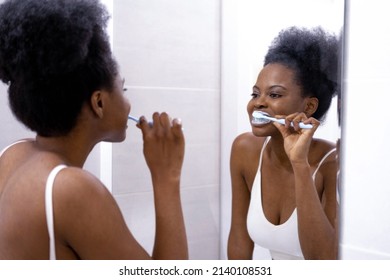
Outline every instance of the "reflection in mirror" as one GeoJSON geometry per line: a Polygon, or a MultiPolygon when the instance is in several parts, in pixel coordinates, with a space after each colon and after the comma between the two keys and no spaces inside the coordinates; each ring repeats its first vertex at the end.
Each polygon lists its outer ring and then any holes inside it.
{"type": "MultiPolygon", "coordinates": [[[[191,259],[227,259],[227,242],[231,218],[231,195],[229,166],[230,148],[235,137],[241,133],[250,130],[246,108],[247,103],[268,46],[279,31],[289,26],[320,26],[337,34],[342,29],[343,17],[343,1],[331,0],[260,1],[256,0],[234,1],[209,0],[189,1],[174,0],[166,1],[107,1],[112,12],[113,34],[112,38],[114,53],[121,67],[121,73],[126,79],[127,96],[132,104],[132,116],[145,115],[149,117],[153,111],[165,111],[182,118],[186,136],[186,152],[182,177],[182,199],[191,259]]],[[[104,144],[94,149],[86,164],[86,168],[101,179],[109,186],[137,240],[150,252],[153,246],[154,224],[153,198],[149,173],[143,158],[141,133],[130,123],[126,141],[112,146],[104,144]]],[[[32,134],[16,121],[8,107],[5,86],[0,85],[0,115],[3,122],[0,149],[13,141],[32,134]]],[[[339,137],[335,105],[333,102],[325,122],[316,132],[316,137],[334,141],[339,137]]],[[[254,258],[270,257],[260,248],[255,248],[254,258]]]]}
{"type": "MultiPolygon", "coordinates": [[[[251,127],[249,119],[254,111],[262,111],[271,115],[276,114],[287,115],[292,112],[282,112],[271,105],[274,101],[267,101],[265,96],[282,100],[284,94],[292,90],[274,93],[271,81],[273,85],[287,81],[287,77],[297,72],[281,74],[280,69],[276,72],[275,67],[281,64],[291,70],[297,68],[279,56],[277,47],[267,58],[271,63],[264,67],[257,79],[258,72],[262,69],[265,55],[271,42],[281,31],[291,26],[296,26],[301,29],[319,26],[335,38],[327,41],[334,47],[321,49],[323,63],[334,66],[332,70],[318,69],[323,74],[333,73],[334,79],[328,75],[323,81],[330,95],[336,92],[336,85],[340,79],[337,61],[341,52],[340,44],[336,42],[343,28],[344,5],[343,1],[277,1],[271,2],[247,1],[232,8],[237,8],[237,41],[225,30],[222,46],[236,43],[235,48],[225,48],[225,53],[234,54],[238,57],[232,60],[227,54],[223,58],[222,65],[232,64],[236,67],[222,68],[222,119],[237,126],[222,125],[222,175],[221,179],[222,191],[222,242],[226,241],[229,258],[283,258],[317,258],[334,259],[337,255],[336,229],[337,221],[336,179],[337,167],[334,144],[340,136],[337,112],[337,98],[334,97],[325,121],[321,120],[321,125],[315,133],[315,137],[324,140],[313,140],[308,155],[310,167],[309,178],[294,164],[296,157],[289,153],[279,153],[278,162],[273,164],[277,151],[281,151],[282,144],[278,147],[276,139],[281,139],[275,131],[271,132],[269,124],[251,127]],[[310,244],[308,236],[317,236],[316,245],[329,243],[323,248],[310,244]],[[252,131],[238,137],[234,142],[231,155],[229,150],[232,139],[247,131],[252,131]],[[228,164],[230,155],[232,190],[230,190],[229,165],[228,164]],[[272,136],[269,141],[252,135],[261,136],[272,136]],[[261,172],[256,175],[260,161],[262,165],[261,172]],[[252,101],[248,102],[250,93],[254,93],[252,101]],[[277,80],[275,73],[279,73],[281,78],[277,80]],[[332,48],[336,59],[331,58],[332,48]],[[306,190],[314,190],[314,182],[317,191],[310,192],[306,190]],[[292,231],[284,232],[290,225],[292,231]],[[276,231],[280,231],[280,243],[276,231]],[[235,206],[231,210],[231,200],[235,206]],[[267,238],[267,229],[271,230],[267,238]],[[264,223],[259,223],[262,216],[264,223]]],[[[290,52],[299,57],[294,48],[299,45],[309,43],[312,38],[303,42],[296,41],[296,45],[287,46],[290,52]]],[[[308,51],[299,59],[304,62],[310,56],[308,51]]],[[[284,45],[287,35],[275,44],[284,45]]],[[[311,73],[302,74],[306,78],[314,72],[310,65],[311,73]]],[[[325,102],[320,98],[315,100],[320,105],[325,102]]],[[[300,138],[308,131],[300,131],[300,138]]],[[[222,26],[230,24],[225,19],[222,26]]],[[[301,80],[300,85],[306,85],[305,81],[301,80]]],[[[303,112],[311,106],[302,109],[303,112]]],[[[312,116],[318,118],[315,112],[312,116]]]]}
{"type": "MultiPolygon", "coordinates": [[[[235,137],[243,132],[251,130],[246,110],[247,103],[268,46],[280,30],[292,25],[309,27],[321,25],[325,30],[338,34],[343,26],[343,1],[324,0],[320,1],[221,1],[189,1],[171,0],[169,4],[158,1],[113,1],[113,22],[114,28],[113,45],[114,53],[121,65],[121,71],[126,81],[127,95],[132,105],[131,114],[135,116],[145,115],[149,118],[154,111],[168,111],[171,115],[182,117],[186,139],[186,152],[182,177],[182,200],[188,238],[190,259],[227,259],[227,243],[231,217],[231,195],[229,167],[230,148],[235,137]]],[[[154,228],[153,198],[150,178],[142,154],[142,139],[139,131],[130,123],[125,142],[112,146],[112,191],[121,208],[123,214],[134,235],[146,249],[151,250],[153,246],[154,228]]],[[[339,137],[335,103],[333,101],[325,123],[316,130],[316,137],[334,141],[339,137]]],[[[256,246],[253,258],[269,258],[268,252],[256,246]]]]}

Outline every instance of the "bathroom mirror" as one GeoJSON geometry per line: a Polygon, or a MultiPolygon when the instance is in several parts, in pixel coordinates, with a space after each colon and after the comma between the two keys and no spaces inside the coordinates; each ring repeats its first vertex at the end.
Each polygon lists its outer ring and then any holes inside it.
{"type": "MultiPolygon", "coordinates": [[[[121,73],[126,80],[127,95],[132,105],[132,115],[150,117],[154,111],[167,111],[173,116],[182,118],[186,140],[186,152],[182,176],[182,201],[186,224],[191,259],[226,259],[226,247],[229,228],[231,207],[229,161],[231,144],[237,135],[249,129],[246,113],[246,106],[250,92],[262,63],[267,47],[280,30],[291,25],[306,26],[321,26],[338,34],[343,28],[344,0],[278,0],[270,1],[248,0],[203,0],[191,1],[171,0],[167,1],[153,0],[146,1],[104,0],[112,13],[110,29],[114,53],[121,67],[121,73]]],[[[141,132],[130,122],[126,139],[124,143],[104,144],[94,149],[85,167],[102,179],[112,192],[136,238],[150,252],[153,246],[154,230],[154,216],[152,188],[149,173],[143,158],[141,132]]],[[[8,107],[5,85],[0,85],[0,115],[4,121],[2,126],[3,136],[0,140],[0,149],[15,140],[33,135],[15,120],[8,107]]],[[[334,103],[325,123],[317,136],[335,141],[339,136],[336,108],[334,103]]],[[[256,257],[264,258],[263,252],[256,252],[256,257]]]]}
{"type": "MultiPolygon", "coordinates": [[[[344,16],[344,0],[294,0],[261,1],[255,0],[238,1],[218,0],[184,1],[177,0],[163,1],[133,1],[113,0],[113,49],[121,68],[122,74],[126,80],[127,95],[132,105],[132,114],[136,116],[144,115],[148,117],[155,111],[167,111],[173,116],[182,118],[186,140],[186,152],[182,177],[182,201],[186,224],[191,259],[226,259],[227,236],[229,231],[231,206],[229,165],[230,150],[233,139],[239,134],[250,129],[246,113],[248,99],[268,46],[281,29],[293,25],[310,27],[319,25],[329,31],[339,34],[343,28],[344,16]]],[[[154,216],[152,188],[150,178],[142,153],[142,141],[140,131],[130,122],[126,142],[112,145],[112,191],[121,208],[127,222],[136,237],[148,251],[152,249],[154,233],[154,216]]],[[[324,124],[315,136],[334,141],[340,137],[335,101],[324,124]]],[[[266,258],[265,254],[256,251],[255,257],[266,258]]]]}
{"type": "MultiPolygon", "coordinates": [[[[222,11],[222,51],[221,118],[224,122],[221,126],[221,228],[221,258],[226,257],[226,247],[230,224],[231,198],[229,164],[230,151],[232,139],[243,132],[250,130],[246,109],[248,100],[259,71],[262,67],[263,59],[268,47],[273,39],[283,29],[290,26],[307,27],[313,27],[320,26],[338,36],[342,33],[344,26],[344,1],[336,0],[324,0],[318,1],[300,0],[290,1],[278,0],[276,1],[228,1],[222,11]],[[236,18],[232,23],[230,18],[236,18]]],[[[315,137],[326,139],[335,142],[340,138],[340,128],[338,124],[337,105],[337,98],[334,98],[331,107],[323,124],[316,132],[315,137]]],[[[266,259],[270,257],[268,252],[257,247],[255,249],[254,258],[266,259]]]]}

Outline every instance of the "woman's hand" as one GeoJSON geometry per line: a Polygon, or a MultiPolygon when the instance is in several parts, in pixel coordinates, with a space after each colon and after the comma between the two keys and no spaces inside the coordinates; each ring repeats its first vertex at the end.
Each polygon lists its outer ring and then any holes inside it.
{"type": "Polygon", "coordinates": [[[171,120],[167,113],[153,113],[153,125],[149,124],[143,116],[137,125],[142,131],[144,143],[144,155],[152,177],[156,217],[156,234],[153,251],[153,259],[188,259],[188,248],[184,221],[180,197],[180,179],[182,166],[184,158],[184,152],[185,144],[183,132],[180,120],[177,119],[171,120]]]}
{"type": "Polygon", "coordinates": [[[320,124],[320,122],[314,118],[309,118],[303,113],[296,113],[286,116],[277,115],[276,118],[285,118],[285,125],[274,122],[274,124],[278,129],[282,135],[284,140],[284,145],[285,151],[291,162],[292,163],[307,163],[307,159],[311,142],[313,137],[314,133],[320,124]],[[299,122],[303,122],[305,124],[311,124],[313,127],[310,129],[303,129],[299,128],[299,122]]]}
{"type": "Polygon", "coordinates": [[[167,113],[157,113],[157,112],[153,114],[153,125],[149,125],[145,117],[141,117],[137,127],[141,128],[144,144],[144,155],[152,176],[152,180],[169,180],[179,180],[180,178],[184,155],[185,142],[181,122],[180,120],[176,119],[171,120],[167,113]]]}

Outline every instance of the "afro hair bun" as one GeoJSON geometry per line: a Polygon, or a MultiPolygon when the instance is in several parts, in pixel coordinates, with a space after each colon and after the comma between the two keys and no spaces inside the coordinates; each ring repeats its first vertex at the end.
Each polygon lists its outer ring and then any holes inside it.
{"type": "Polygon", "coordinates": [[[0,79],[6,83],[16,79],[47,79],[71,71],[83,62],[88,53],[89,43],[93,35],[94,29],[105,29],[109,16],[105,9],[95,0],[13,0],[9,0],[1,5],[0,14],[0,79]]]}
{"type": "Polygon", "coordinates": [[[326,32],[320,27],[310,29],[306,28],[291,27],[281,31],[271,44],[265,57],[264,66],[271,63],[280,63],[294,70],[296,74],[297,81],[302,87],[304,96],[313,96],[319,99],[319,106],[313,117],[321,120],[325,115],[330,106],[332,98],[336,95],[339,90],[339,63],[340,59],[339,55],[340,49],[339,41],[335,35],[326,32]]]}
{"type": "Polygon", "coordinates": [[[13,114],[25,125],[42,136],[56,136],[68,134],[76,123],[82,107],[94,91],[101,88],[111,89],[118,71],[116,62],[112,54],[106,29],[109,17],[107,10],[98,0],[7,0],[0,5],[0,79],[9,85],[8,90],[9,103],[13,114]]]}

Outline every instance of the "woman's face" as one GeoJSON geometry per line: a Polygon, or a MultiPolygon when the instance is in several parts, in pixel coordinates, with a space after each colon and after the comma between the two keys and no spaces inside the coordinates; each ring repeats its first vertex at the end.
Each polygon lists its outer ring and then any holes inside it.
{"type": "Polygon", "coordinates": [[[247,105],[247,109],[253,132],[256,136],[266,136],[271,135],[277,131],[277,130],[271,122],[262,124],[252,124],[252,113],[255,111],[261,111],[271,116],[280,115],[288,115],[297,112],[304,112],[306,106],[307,98],[302,97],[302,90],[295,80],[295,74],[293,70],[281,64],[273,63],[265,66],[259,73],[256,83],[253,88],[252,98],[247,105]]]}
{"type": "Polygon", "coordinates": [[[124,79],[118,75],[115,80],[114,86],[112,92],[107,93],[109,97],[108,120],[108,131],[105,141],[114,142],[118,142],[123,141],[126,137],[126,133],[128,118],[130,112],[131,106],[129,101],[126,97],[124,93],[124,79]]]}

